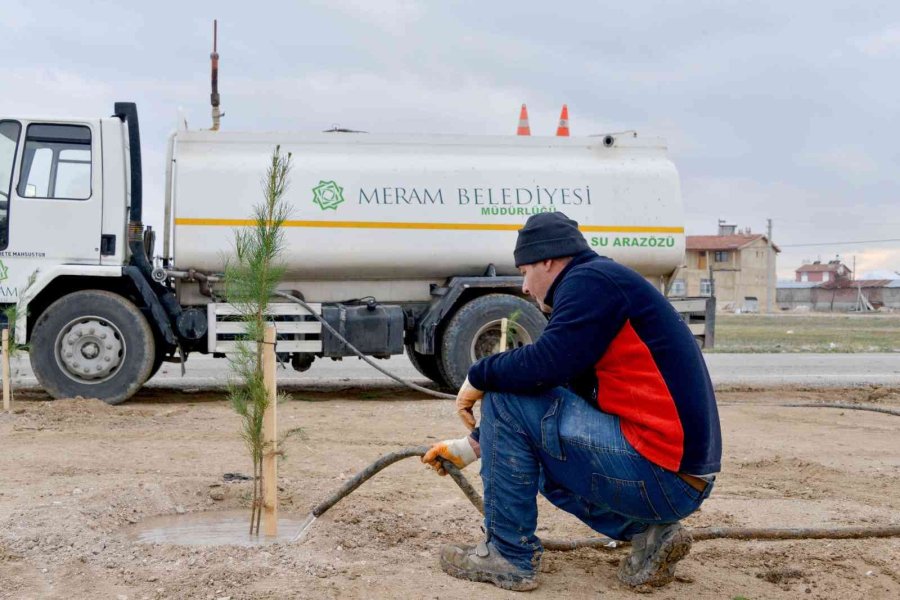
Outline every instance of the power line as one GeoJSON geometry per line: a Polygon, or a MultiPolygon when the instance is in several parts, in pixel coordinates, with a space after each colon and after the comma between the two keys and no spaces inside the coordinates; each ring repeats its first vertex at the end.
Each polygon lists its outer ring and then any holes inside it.
{"type": "Polygon", "coordinates": [[[889,239],[871,240],[855,241],[833,242],[810,243],[802,244],[778,244],[780,248],[793,247],[791,248],[800,247],[825,246],[835,246],[861,244],[884,243],[889,243],[900,242],[900,238],[893,238],[889,239]]]}

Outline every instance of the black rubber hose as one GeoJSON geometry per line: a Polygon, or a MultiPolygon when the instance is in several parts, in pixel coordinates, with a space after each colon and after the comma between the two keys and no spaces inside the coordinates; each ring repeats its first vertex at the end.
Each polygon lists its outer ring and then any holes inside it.
{"type": "MultiPolygon", "coordinates": [[[[723,527],[693,528],[689,530],[694,541],[718,539],[758,540],[848,539],[900,537],[900,524],[887,526],[820,528],[757,528],[723,527]]],[[[384,455],[355,475],[310,511],[313,517],[318,518],[376,474],[391,464],[407,458],[423,456],[430,446],[416,446],[401,449],[384,455]]],[[[571,551],[580,548],[614,549],[628,543],[605,537],[592,537],[572,540],[542,539],[544,549],[550,551],[571,551]]],[[[443,461],[443,467],[479,512],[484,513],[483,500],[459,469],[447,461],[443,461]]]]}
{"type": "MultiPolygon", "coordinates": [[[[354,491],[370,478],[391,464],[410,457],[422,457],[428,450],[430,446],[417,446],[403,449],[386,454],[349,479],[337,490],[317,505],[310,511],[313,516],[318,518],[342,499],[354,491]]],[[[444,468],[474,506],[483,514],[483,500],[462,473],[451,463],[443,461],[444,468]]]]}
{"type": "Polygon", "coordinates": [[[355,355],[380,372],[399,383],[412,389],[429,395],[437,398],[446,399],[456,399],[455,395],[438,392],[407,381],[395,375],[378,365],[372,360],[357,349],[328,323],[322,316],[318,314],[304,301],[296,297],[284,292],[276,291],[275,295],[286,299],[302,306],[330,332],[339,340],[347,346],[355,355]]]}

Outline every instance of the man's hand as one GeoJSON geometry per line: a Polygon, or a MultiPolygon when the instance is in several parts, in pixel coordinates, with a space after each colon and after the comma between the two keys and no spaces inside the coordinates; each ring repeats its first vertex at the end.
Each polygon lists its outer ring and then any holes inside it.
{"type": "Polygon", "coordinates": [[[447,440],[434,444],[426,453],[422,458],[422,462],[427,464],[441,476],[445,476],[447,473],[442,464],[440,459],[442,458],[450,462],[459,469],[462,469],[477,459],[477,454],[469,437],[465,437],[457,440],[447,440]]]}
{"type": "Polygon", "coordinates": [[[479,400],[483,398],[484,392],[473,387],[466,378],[457,395],[456,402],[457,413],[463,422],[470,431],[474,429],[476,425],[473,409],[474,404],[479,400]]]}

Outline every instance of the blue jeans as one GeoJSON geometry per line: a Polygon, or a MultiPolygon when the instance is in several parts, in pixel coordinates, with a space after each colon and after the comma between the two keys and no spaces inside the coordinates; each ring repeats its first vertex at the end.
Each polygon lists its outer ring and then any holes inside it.
{"type": "Polygon", "coordinates": [[[593,529],[617,540],[629,540],[652,524],[675,522],[693,513],[711,492],[712,483],[701,493],[673,473],[650,462],[637,453],[623,436],[618,417],[600,411],[582,398],[563,388],[556,388],[541,395],[531,396],[488,392],[483,399],[480,425],[481,471],[484,486],[485,528],[491,541],[504,557],[523,570],[533,571],[542,553],[541,541],[535,536],[537,517],[536,497],[539,490],[553,505],[574,515],[593,529]]]}

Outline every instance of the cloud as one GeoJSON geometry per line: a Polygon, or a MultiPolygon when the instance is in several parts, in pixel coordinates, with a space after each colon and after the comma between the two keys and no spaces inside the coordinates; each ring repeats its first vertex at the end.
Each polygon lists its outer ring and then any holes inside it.
{"type": "Polygon", "coordinates": [[[861,52],[866,55],[873,58],[877,58],[889,56],[900,55],[900,25],[893,25],[879,32],[852,40],[852,44],[861,52]]]}
{"type": "Polygon", "coordinates": [[[418,21],[424,16],[424,9],[422,5],[414,0],[328,0],[319,4],[338,11],[351,18],[362,21],[388,31],[399,33],[418,21]]]}
{"type": "Polygon", "coordinates": [[[26,116],[60,115],[73,116],[89,116],[94,114],[99,103],[104,102],[110,96],[111,86],[105,82],[84,77],[76,73],[52,68],[32,67],[4,70],[3,102],[5,115],[26,116]]]}
{"type": "Polygon", "coordinates": [[[431,80],[407,73],[385,74],[365,72],[337,73],[319,70],[299,78],[231,80],[227,101],[232,120],[226,124],[232,129],[274,128],[279,130],[324,129],[335,125],[373,132],[464,133],[514,133],[520,99],[526,95],[523,90],[499,85],[473,77],[451,81],[431,80]],[[266,111],[260,112],[256,106],[260,97],[267,98],[266,111]]]}
{"type": "Polygon", "coordinates": [[[35,25],[36,17],[33,12],[26,8],[25,3],[19,0],[10,0],[3,5],[3,20],[7,28],[12,29],[22,29],[35,25]]]}
{"type": "Polygon", "coordinates": [[[813,152],[799,159],[800,162],[815,166],[822,167],[838,174],[845,179],[852,182],[863,181],[869,181],[881,171],[880,161],[866,149],[858,145],[852,145],[831,148],[820,152],[813,152]]]}
{"type": "MultiPolygon", "coordinates": [[[[852,261],[852,257],[856,257],[856,265],[859,278],[874,279],[878,278],[893,279],[900,279],[900,275],[896,275],[895,271],[900,271],[900,248],[879,248],[875,249],[866,249],[852,255],[848,260],[852,261]]],[[[845,264],[852,264],[845,261],[845,264]]]]}

